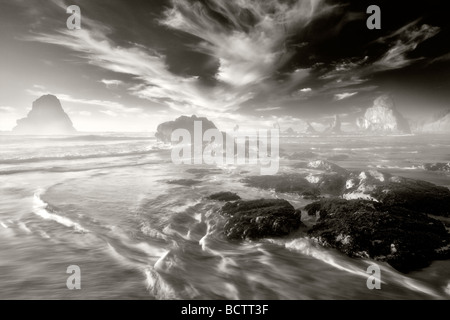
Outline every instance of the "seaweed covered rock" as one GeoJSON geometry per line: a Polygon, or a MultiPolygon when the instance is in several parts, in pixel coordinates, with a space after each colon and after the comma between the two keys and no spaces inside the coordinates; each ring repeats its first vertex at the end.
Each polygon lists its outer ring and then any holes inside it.
{"type": "Polygon", "coordinates": [[[229,192],[217,192],[219,193],[215,193],[207,197],[207,198],[211,200],[224,201],[231,201],[240,200],[241,198],[240,196],[235,193],[229,192]]]}
{"type": "Polygon", "coordinates": [[[305,207],[310,215],[317,214],[319,218],[317,223],[308,231],[309,235],[317,239],[323,245],[335,248],[352,257],[365,257],[381,261],[385,261],[401,272],[406,272],[428,266],[432,260],[450,258],[450,237],[442,222],[431,218],[424,214],[416,212],[400,207],[367,200],[326,199],[311,204],[305,207]]]}
{"type": "Polygon", "coordinates": [[[224,226],[224,234],[229,239],[249,239],[253,240],[268,237],[284,236],[296,230],[304,224],[301,221],[301,214],[300,210],[296,210],[288,201],[280,199],[259,199],[257,200],[228,202],[221,208],[221,213],[227,220],[224,226]]]}

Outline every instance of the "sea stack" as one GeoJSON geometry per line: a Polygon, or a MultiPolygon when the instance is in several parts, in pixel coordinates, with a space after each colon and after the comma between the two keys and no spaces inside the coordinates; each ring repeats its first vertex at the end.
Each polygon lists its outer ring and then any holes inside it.
{"type": "Polygon", "coordinates": [[[60,102],[56,96],[48,94],[40,97],[32,103],[32,110],[28,113],[27,117],[19,120],[17,120],[17,126],[12,130],[13,134],[28,135],[71,135],[76,134],[76,131],[71,120],[62,107],[60,102]]]}
{"type": "Polygon", "coordinates": [[[382,133],[412,133],[408,122],[396,109],[392,98],[388,95],[383,95],[375,99],[372,107],[367,109],[363,117],[357,119],[357,126],[361,129],[369,132],[382,133]]]}
{"type": "Polygon", "coordinates": [[[177,129],[187,129],[193,138],[194,134],[194,123],[199,120],[202,124],[202,134],[209,129],[218,129],[213,122],[204,117],[197,117],[195,114],[190,117],[186,116],[182,116],[172,121],[165,122],[158,125],[157,130],[155,137],[159,140],[165,143],[171,143],[171,136],[173,131],[177,129]]]}

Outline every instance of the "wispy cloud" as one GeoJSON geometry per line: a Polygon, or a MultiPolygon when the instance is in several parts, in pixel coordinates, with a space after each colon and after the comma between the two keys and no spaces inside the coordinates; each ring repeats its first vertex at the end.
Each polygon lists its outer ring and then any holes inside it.
{"type": "Polygon", "coordinates": [[[411,59],[407,57],[407,53],[414,51],[420,43],[434,36],[440,32],[440,28],[425,24],[419,25],[419,20],[417,20],[403,27],[391,34],[377,40],[377,42],[384,43],[391,41],[394,43],[391,47],[374,65],[377,69],[395,69],[404,67],[419,59],[411,59]]]}
{"type": "Polygon", "coordinates": [[[337,101],[345,99],[353,96],[357,94],[359,92],[350,92],[352,93],[344,92],[346,93],[335,94],[334,96],[334,100],[338,100],[337,101]]]}
{"type": "Polygon", "coordinates": [[[250,1],[232,0],[228,1],[214,0],[203,3],[184,0],[172,0],[173,7],[166,11],[161,23],[169,27],[195,36],[203,40],[197,49],[216,58],[220,64],[217,76],[218,80],[234,86],[250,85],[261,81],[269,77],[292,56],[293,51],[286,46],[286,41],[292,32],[306,26],[315,18],[327,11],[330,7],[321,0],[308,0],[292,2],[278,1],[250,1]]]}
{"type": "Polygon", "coordinates": [[[257,108],[254,110],[260,112],[263,111],[272,111],[281,109],[281,107],[267,107],[263,108],[257,108]]]}
{"type": "Polygon", "coordinates": [[[100,82],[104,84],[107,88],[111,88],[118,87],[118,86],[123,84],[123,81],[119,80],[109,79],[111,80],[105,79],[100,80],[100,82]]]}
{"type": "MultiPolygon", "coordinates": [[[[217,0],[205,2],[193,2],[182,0],[173,0],[171,8],[167,9],[159,23],[164,26],[195,36],[199,42],[192,48],[214,58],[219,64],[215,85],[206,87],[197,76],[182,76],[171,72],[165,55],[152,49],[140,46],[123,47],[119,45],[109,36],[112,30],[87,18],[83,18],[83,29],[74,31],[61,29],[54,32],[34,34],[26,39],[60,46],[70,49],[93,65],[110,71],[131,75],[138,84],[128,88],[129,94],[161,104],[181,113],[197,113],[214,116],[220,113],[229,115],[240,108],[241,104],[263,93],[272,91],[275,95],[290,92],[309,75],[309,69],[293,71],[282,84],[272,79],[276,73],[292,56],[297,47],[291,48],[285,44],[289,37],[318,17],[331,11],[331,7],[322,0],[307,0],[295,2],[287,2],[280,0],[268,2],[234,0],[225,2],[217,0]]],[[[122,107],[110,101],[76,99],[70,96],[61,95],[61,99],[72,102],[112,107],[113,112],[122,107]]],[[[123,84],[120,80],[103,79],[99,80],[109,88],[123,84]]]]}

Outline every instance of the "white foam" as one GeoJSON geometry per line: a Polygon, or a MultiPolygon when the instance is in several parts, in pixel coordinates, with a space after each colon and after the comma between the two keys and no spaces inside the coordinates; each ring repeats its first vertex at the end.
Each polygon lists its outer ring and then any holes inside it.
{"type": "Polygon", "coordinates": [[[31,234],[32,232],[27,226],[24,222],[19,222],[18,224],[20,229],[21,229],[26,232],[26,233],[31,234]]]}
{"type": "Polygon", "coordinates": [[[305,179],[309,182],[313,184],[316,184],[320,182],[320,176],[316,176],[309,174],[311,175],[306,176],[305,179]]]}
{"type": "Polygon", "coordinates": [[[450,280],[447,284],[447,285],[444,290],[445,290],[446,294],[448,294],[450,297],[450,280]]]}
{"type": "MultiPolygon", "coordinates": [[[[329,254],[320,248],[316,248],[311,242],[312,240],[305,238],[298,238],[282,243],[287,249],[297,251],[310,256],[328,264],[340,270],[357,275],[362,277],[367,278],[367,273],[363,270],[352,265],[348,263],[338,262],[329,254]]],[[[275,243],[278,243],[278,240],[270,240],[275,243]]]]}
{"type": "Polygon", "coordinates": [[[343,198],[347,200],[358,199],[369,200],[377,202],[379,201],[368,194],[361,192],[353,192],[351,193],[347,193],[343,195],[343,198]]]}
{"type": "Polygon", "coordinates": [[[145,269],[144,273],[146,277],[146,282],[148,291],[156,298],[162,300],[172,300],[178,298],[176,293],[174,289],[169,286],[160,276],[155,270],[150,267],[145,269]]]}
{"type": "Polygon", "coordinates": [[[53,213],[48,212],[46,209],[48,204],[41,200],[40,195],[43,191],[39,191],[34,194],[33,203],[33,212],[37,215],[46,220],[51,220],[70,228],[74,228],[76,231],[81,232],[87,233],[88,231],[75,222],[66,217],[61,216],[53,213]]]}
{"type": "Polygon", "coordinates": [[[51,237],[44,231],[40,230],[39,233],[42,238],[46,239],[50,239],[51,237]]]}

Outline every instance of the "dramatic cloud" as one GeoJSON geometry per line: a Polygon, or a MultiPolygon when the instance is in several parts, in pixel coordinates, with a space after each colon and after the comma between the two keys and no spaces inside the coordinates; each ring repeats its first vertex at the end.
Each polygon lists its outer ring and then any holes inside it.
{"type": "Polygon", "coordinates": [[[257,83],[268,78],[290,58],[294,52],[286,46],[286,41],[291,34],[302,28],[330,8],[321,0],[307,0],[295,2],[275,1],[250,1],[232,0],[228,1],[214,0],[204,3],[181,0],[173,0],[173,7],[165,12],[165,18],[160,21],[171,28],[196,36],[202,40],[197,49],[212,56],[218,60],[220,65],[217,76],[218,80],[236,86],[241,86],[257,83]]]}
{"type": "MultiPolygon", "coordinates": [[[[138,7],[124,2],[114,1],[107,7],[91,2],[82,3],[82,30],[68,30],[65,25],[67,2],[60,0],[53,0],[44,4],[29,6],[24,2],[16,2],[10,6],[20,13],[26,28],[3,13],[2,18],[19,30],[13,39],[3,43],[1,57],[15,57],[9,48],[31,55],[28,60],[19,58],[3,68],[11,79],[8,85],[19,84],[22,79],[31,79],[19,89],[33,88],[27,92],[33,95],[49,92],[48,88],[62,100],[71,103],[70,107],[77,116],[112,120],[135,116],[136,118],[157,112],[159,116],[169,119],[182,114],[194,114],[206,116],[231,124],[242,121],[249,123],[271,123],[275,121],[288,121],[286,117],[314,117],[320,118],[333,113],[348,114],[350,108],[364,106],[383,90],[387,76],[394,83],[407,87],[412,77],[404,76],[408,71],[417,76],[421,72],[419,67],[435,66],[449,61],[447,47],[438,46],[448,39],[448,31],[440,18],[420,17],[422,12],[398,9],[403,15],[394,21],[389,21],[389,16],[395,16],[395,11],[383,15],[383,28],[379,31],[368,30],[365,23],[366,13],[359,3],[346,0],[332,3],[325,0],[272,0],[268,1],[246,0],[177,0],[144,3],[138,7]],[[22,68],[30,73],[18,75],[17,70],[22,68]],[[28,66],[22,67],[23,62],[29,61],[28,66]],[[61,81],[55,81],[55,77],[61,77],[61,81]],[[79,112],[91,112],[90,116],[79,112]]],[[[9,99],[1,104],[15,106],[9,99]]],[[[26,101],[20,101],[20,106],[30,104],[26,101]]]]}

